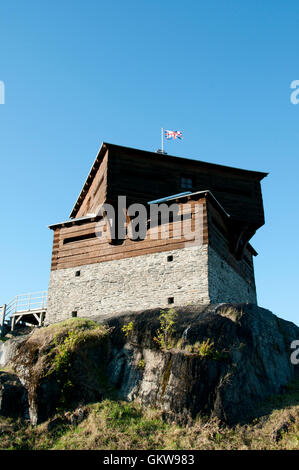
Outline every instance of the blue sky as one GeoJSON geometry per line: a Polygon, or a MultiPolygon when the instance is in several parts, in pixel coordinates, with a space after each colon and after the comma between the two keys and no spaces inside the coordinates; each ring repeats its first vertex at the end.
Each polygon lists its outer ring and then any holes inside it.
{"type": "Polygon", "coordinates": [[[0,6],[0,80],[5,83],[5,105],[0,105],[1,209],[1,259],[0,304],[9,301],[15,294],[47,289],[49,279],[52,233],[46,226],[68,217],[102,141],[154,151],[160,146],[160,128],[183,130],[184,140],[179,142],[167,142],[165,150],[170,154],[271,173],[262,183],[266,223],[251,241],[259,255],[255,260],[256,278],[259,304],[282,317],[298,323],[297,304],[298,274],[298,188],[299,106],[290,103],[291,82],[299,78],[298,46],[299,42],[299,3],[295,1],[188,0],[182,3],[176,0],[57,1],[3,0],[0,6]]]}

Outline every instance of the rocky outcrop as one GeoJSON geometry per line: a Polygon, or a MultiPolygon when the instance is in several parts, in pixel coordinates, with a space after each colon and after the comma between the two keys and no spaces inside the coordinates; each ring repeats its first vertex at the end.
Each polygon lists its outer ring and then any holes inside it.
{"type": "Polygon", "coordinates": [[[111,338],[113,349],[109,362],[109,375],[112,381],[120,390],[123,396],[131,399],[135,398],[145,405],[156,406],[179,414],[195,416],[199,413],[214,415],[229,423],[240,422],[256,414],[257,405],[271,395],[283,392],[284,388],[295,376],[297,372],[290,360],[291,351],[290,344],[295,339],[299,339],[299,328],[290,322],[279,319],[269,311],[253,305],[211,305],[207,307],[191,306],[177,309],[179,314],[174,333],[178,346],[168,351],[160,351],[152,341],[159,326],[158,311],[148,311],[135,316],[126,316],[108,320],[109,326],[115,326],[111,338]],[[186,346],[208,341],[213,342],[218,355],[202,355],[188,352],[186,346]],[[129,341],[124,341],[121,332],[121,325],[134,321],[134,329],[129,341]]]}
{"type": "Polygon", "coordinates": [[[160,326],[160,311],[156,309],[97,320],[105,325],[81,319],[74,319],[55,325],[35,330],[20,347],[12,362],[15,371],[28,393],[30,418],[33,425],[52,416],[58,407],[70,408],[101,399],[112,394],[129,400],[136,399],[145,406],[159,407],[182,421],[195,417],[198,413],[215,416],[228,423],[241,422],[256,415],[258,405],[270,395],[281,393],[298,372],[290,360],[292,340],[299,339],[299,328],[292,323],[279,319],[269,311],[253,305],[192,305],[176,309],[177,317],[169,335],[167,347],[163,349],[154,339],[160,326]]]}
{"type": "Polygon", "coordinates": [[[63,322],[59,324],[35,330],[19,349],[11,364],[22,383],[28,392],[29,412],[31,424],[35,425],[46,420],[58,410],[67,409],[78,403],[87,403],[99,401],[103,398],[103,394],[106,384],[104,370],[108,355],[108,334],[109,330],[94,322],[82,319],[63,322]]]}
{"type": "Polygon", "coordinates": [[[2,416],[14,418],[29,418],[28,411],[28,402],[27,391],[20,381],[18,377],[14,374],[0,371],[0,415],[2,416]]]}
{"type": "Polygon", "coordinates": [[[8,340],[6,337],[6,341],[1,341],[0,339],[0,367],[4,367],[16,356],[18,349],[21,345],[21,344],[25,342],[27,338],[27,334],[25,334],[18,336],[9,338],[8,340]]]}

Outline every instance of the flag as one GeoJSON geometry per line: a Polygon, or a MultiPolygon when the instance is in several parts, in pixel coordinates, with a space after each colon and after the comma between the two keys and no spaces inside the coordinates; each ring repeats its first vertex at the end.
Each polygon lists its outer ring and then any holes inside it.
{"type": "Polygon", "coordinates": [[[182,132],[180,131],[175,131],[165,130],[165,138],[169,140],[170,139],[182,139],[182,132]]]}

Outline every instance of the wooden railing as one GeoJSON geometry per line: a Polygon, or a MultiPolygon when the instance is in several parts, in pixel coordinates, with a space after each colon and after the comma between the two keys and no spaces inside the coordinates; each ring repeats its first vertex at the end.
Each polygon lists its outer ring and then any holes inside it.
{"type": "Polygon", "coordinates": [[[0,338],[3,335],[4,331],[4,326],[6,311],[6,304],[0,306],[0,338]]]}
{"type": "Polygon", "coordinates": [[[33,313],[38,312],[45,311],[47,307],[47,291],[42,291],[31,293],[18,295],[7,304],[0,307],[0,335],[2,335],[4,329],[5,323],[8,323],[15,314],[22,313],[33,313]]]}

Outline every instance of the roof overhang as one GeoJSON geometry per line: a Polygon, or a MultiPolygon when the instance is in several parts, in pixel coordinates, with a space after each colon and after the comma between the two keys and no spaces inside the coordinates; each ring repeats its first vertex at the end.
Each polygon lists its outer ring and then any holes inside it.
{"type": "Polygon", "coordinates": [[[78,198],[74,206],[70,215],[71,219],[75,217],[82,202],[87,193],[95,175],[99,168],[103,158],[108,150],[112,152],[125,153],[129,152],[132,154],[139,154],[146,156],[150,156],[155,159],[160,158],[167,160],[171,160],[174,162],[187,162],[192,165],[193,164],[207,170],[219,170],[233,174],[260,181],[269,174],[265,172],[260,172],[233,167],[211,163],[193,159],[180,157],[154,152],[128,147],[121,146],[105,142],[102,142],[101,146],[78,198]]]}
{"type": "MultiPolygon", "coordinates": [[[[152,201],[148,201],[148,205],[156,204],[171,203],[172,201],[179,202],[187,202],[191,200],[197,200],[201,198],[205,198],[211,202],[222,215],[225,219],[229,219],[230,215],[223,207],[217,199],[210,190],[206,190],[202,191],[193,192],[187,192],[173,195],[152,201]]],[[[90,214],[83,217],[69,219],[55,224],[49,225],[49,229],[56,230],[54,229],[65,227],[70,227],[76,225],[80,225],[86,223],[90,223],[99,221],[103,216],[96,214],[90,214]]],[[[248,241],[247,246],[248,251],[254,256],[258,254],[248,241]]]]}
{"type": "Polygon", "coordinates": [[[102,160],[105,155],[108,148],[106,143],[102,142],[101,146],[93,164],[90,170],[86,180],[81,191],[75,204],[71,212],[70,216],[71,218],[75,217],[76,214],[84,198],[87,193],[96,173],[97,172],[102,160]]]}
{"type": "MultiPolygon", "coordinates": [[[[163,202],[176,201],[187,201],[193,199],[197,199],[201,197],[204,197],[210,200],[226,218],[230,218],[230,214],[226,211],[210,190],[204,190],[202,191],[192,192],[184,194],[170,196],[157,201],[163,202]]],[[[149,203],[153,203],[156,201],[152,201],[149,203]]]]}
{"type": "Polygon", "coordinates": [[[54,224],[49,225],[48,228],[52,230],[55,230],[56,228],[69,227],[74,225],[78,225],[83,224],[89,222],[94,222],[100,219],[102,217],[94,214],[86,216],[77,218],[70,219],[54,224]]]}

